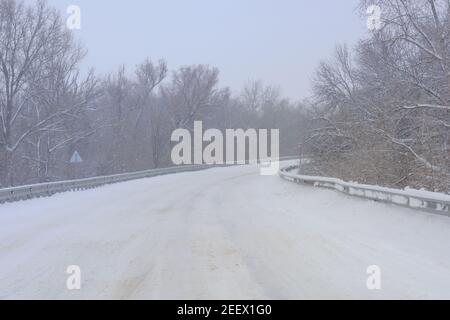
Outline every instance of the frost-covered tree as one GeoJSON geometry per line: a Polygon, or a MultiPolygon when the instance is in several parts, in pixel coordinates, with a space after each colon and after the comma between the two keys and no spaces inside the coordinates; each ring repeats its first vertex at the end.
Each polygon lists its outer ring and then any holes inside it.
{"type": "MultiPolygon", "coordinates": [[[[314,156],[322,171],[344,178],[399,187],[410,186],[444,190],[448,191],[450,186],[449,168],[450,76],[450,27],[450,5],[448,1],[435,1],[431,0],[409,1],[404,0],[382,1],[374,1],[380,6],[382,14],[382,28],[359,42],[354,53],[344,47],[337,48],[334,61],[321,64],[317,71],[314,86],[317,106],[314,117],[315,123],[305,145],[314,156]]],[[[375,2],[361,1],[361,9],[375,2]]]]}
{"type": "Polygon", "coordinates": [[[84,130],[74,133],[73,129],[81,114],[89,108],[91,99],[94,94],[95,81],[90,77],[84,81],[79,80],[77,66],[83,55],[82,50],[74,41],[57,11],[51,8],[42,0],[28,6],[24,2],[12,0],[0,0],[0,161],[0,185],[5,186],[14,185],[16,173],[22,173],[31,167],[37,168],[38,174],[42,179],[46,179],[51,154],[71,141],[79,139],[85,134],[84,130]]]}

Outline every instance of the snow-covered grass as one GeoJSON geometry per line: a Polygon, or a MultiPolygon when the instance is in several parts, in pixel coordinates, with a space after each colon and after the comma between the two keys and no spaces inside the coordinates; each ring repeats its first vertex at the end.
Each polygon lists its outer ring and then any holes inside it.
{"type": "Polygon", "coordinates": [[[61,194],[54,197],[0,205],[0,299],[30,298],[85,299],[89,298],[136,299],[176,298],[185,299],[303,299],[320,298],[331,299],[450,298],[450,218],[349,197],[332,191],[291,184],[276,177],[261,177],[256,167],[242,167],[224,168],[145,179],[107,186],[93,190],[61,194]],[[82,272],[82,290],[67,291],[65,268],[70,265],[80,265],[82,272]],[[371,265],[379,265],[382,271],[382,291],[368,291],[366,268],[371,265]]]}

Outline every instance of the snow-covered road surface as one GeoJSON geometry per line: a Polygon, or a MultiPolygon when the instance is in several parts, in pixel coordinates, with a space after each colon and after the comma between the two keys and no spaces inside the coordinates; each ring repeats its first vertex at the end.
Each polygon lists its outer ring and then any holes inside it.
{"type": "Polygon", "coordinates": [[[224,168],[152,178],[112,185],[93,190],[61,194],[48,198],[0,205],[0,298],[87,299],[300,299],[450,298],[450,218],[349,197],[330,191],[292,184],[277,177],[260,176],[256,167],[224,168]],[[77,264],[82,269],[82,290],[69,292],[66,287],[66,267],[77,264]],[[382,291],[368,291],[366,268],[377,264],[382,270],[382,291]]]}

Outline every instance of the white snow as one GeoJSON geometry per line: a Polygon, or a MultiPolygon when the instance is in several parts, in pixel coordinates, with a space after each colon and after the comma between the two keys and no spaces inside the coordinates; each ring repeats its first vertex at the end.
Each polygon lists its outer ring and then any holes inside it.
{"type": "Polygon", "coordinates": [[[257,167],[242,167],[224,168],[145,179],[108,186],[93,190],[61,194],[48,198],[0,205],[0,299],[102,299],[324,299],[409,299],[450,299],[450,218],[354,198],[332,191],[293,184],[276,177],[260,176],[257,167]],[[82,290],[67,291],[65,269],[70,265],[79,265],[82,271],[82,290]],[[382,290],[372,292],[366,288],[367,267],[378,264],[382,272],[382,290]]]}
{"type": "Polygon", "coordinates": [[[401,196],[415,198],[413,197],[424,198],[431,200],[450,202],[450,194],[441,193],[437,192],[433,192],[425,190],[419,190],[407,187],[403,190],[378,186],[362,184],[355,182],[349,182],[335,178],[331,178],[316,176],[310,176],[298,175],[293,171],[286,174],[290,177],[295,178],[299,178],[305,181],[316,182],[316,186],[320,186],[323,185],[331,188],[335,188],[342,192],[342,187],[347,187],[351,189],[359,189],[357,190],[352,190],[353,194],[362,196],[367,195],[362,191],[370,191],[376,193],[377,191],[381,193],[390,193],[395,194],[401,196]]]}

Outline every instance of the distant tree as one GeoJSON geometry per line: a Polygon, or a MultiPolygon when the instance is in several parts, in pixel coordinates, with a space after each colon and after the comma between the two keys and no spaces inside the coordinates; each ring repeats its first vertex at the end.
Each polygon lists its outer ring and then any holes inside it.
{"type": "Polygon", "coordinates": [[[173,74],[172,83],[164,87],[162,92],[165,103],[168,107],[173,128],[191,128],[195,120],[199,120],[206,119],[218,109],[223,107],[228,103],[230,94],[228,89],[222,89],[218,87],[218,77],[219,73],[218,69],[203,65],[196,65],[181,68],[173,74]]]}
{"type": "Polygon", "coordinates": [[[148,59],[137,67],[136,73],[137,77],[136,90],[137,104],[139,111],[136,120],[136,134],[148,140],[143,142],[142,144],[148,143],[151,146],[150,151],[154,167],[160,167],[164,158],[164,152],[168,144],[170,136],[167,130],[170,126],[168,115],[168,110],[162,105],[161,100],[157,95],[156,89],[160,86],[167,76],[168,70],[166,62],[161,59],[156,66],[148,59]],[[148,134],[142,133],[139,134],[139,124],[144,123],[143,130],[148,134]]]}

